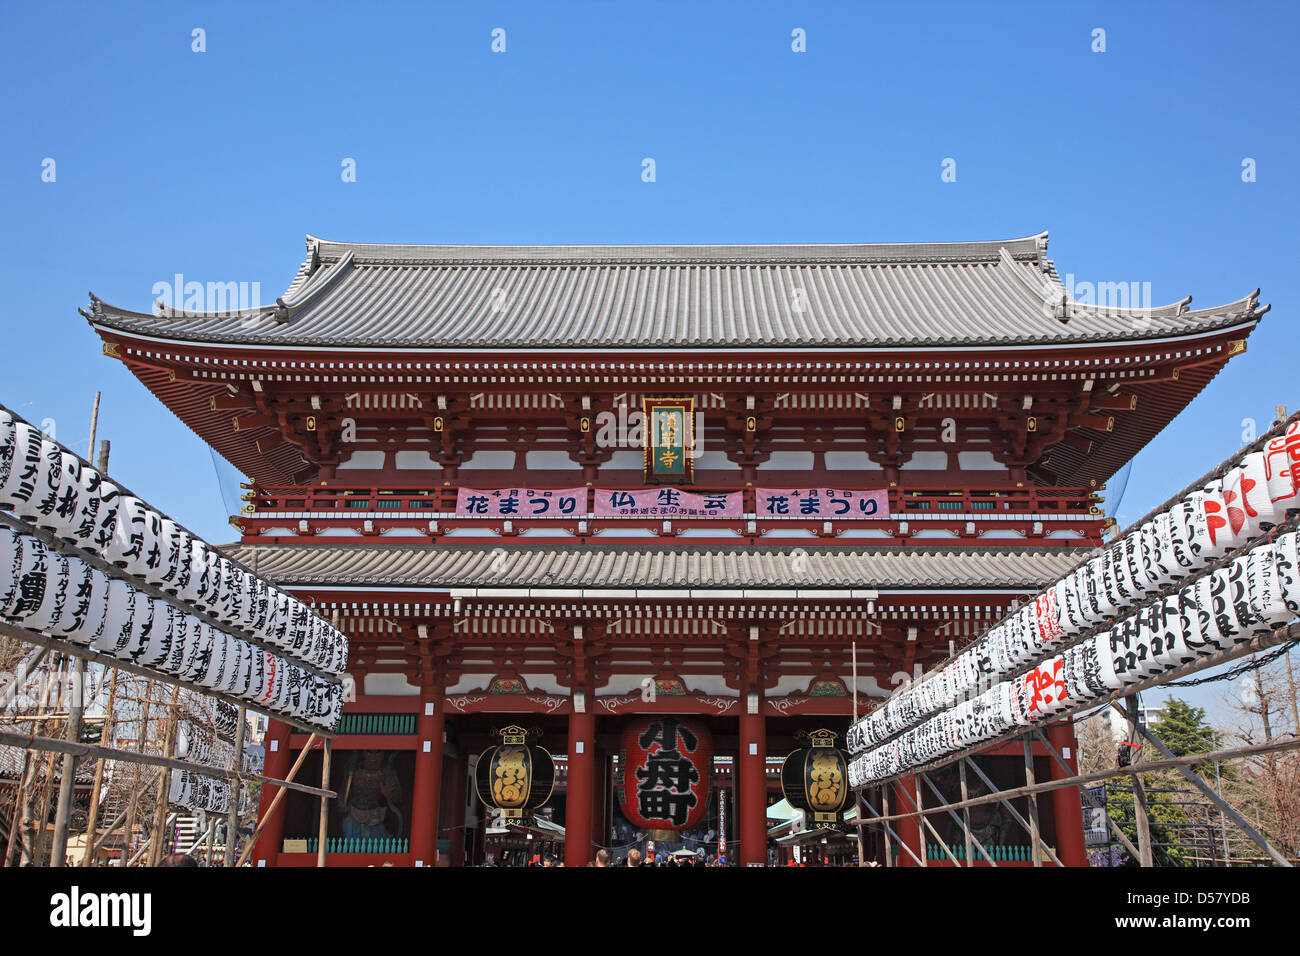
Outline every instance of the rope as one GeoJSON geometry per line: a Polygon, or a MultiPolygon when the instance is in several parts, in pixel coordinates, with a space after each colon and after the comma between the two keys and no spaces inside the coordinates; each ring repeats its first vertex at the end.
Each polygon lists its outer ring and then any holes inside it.
{"type": "Polygon", "coordinates": [[[1256,658],[1237,665],[1220,674],[1201,678],[1190,678],[1179,680],[1171,680],[1164,683],[1163,687],[1175,686],[1184,687],[1201,685],[1219,681],[1231,681],[1242,675],[1249,673],[1275,661],[1287,655],[1300,641],[1292,640],[1256,658]]]}

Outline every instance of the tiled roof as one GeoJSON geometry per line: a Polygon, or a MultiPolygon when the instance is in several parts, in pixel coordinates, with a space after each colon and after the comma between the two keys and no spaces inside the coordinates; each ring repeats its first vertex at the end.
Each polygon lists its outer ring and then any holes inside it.
{"type": "Polygon", "coordinates": [[[636,246],[433,246],[338,243],[308,237],[308,257],[283,297],[268,307],[224,313],[134,313],[94,299],[88,318],[96,326],[168,340],[315,347],[506,349],[807,348],[1046,344],[1164,337],[1237,325],[1262,315],[1254,295],[1213,309],[1187,310],[1187,300],[1152,309],[1105,309],[1070,301],[1046,252],[1047,234],[991,242],[839,245],[636,246]]]}
{"type": "Polygon", "coordinates": [[[483,547],[432,545],[266,545],[230,544],[221,550],[280,585],[306,587],[314,585],[395,586],[441,589],[477,587],[492,588],[796,589],[915,588],[934,590],[985,588],[1036,588],[1060,576],[1081,561],[1087,552],[1073,549],[958,551],[899,549],[870,551],[833,549],[604,548],[575,546],[567,548],[483,547]]]}

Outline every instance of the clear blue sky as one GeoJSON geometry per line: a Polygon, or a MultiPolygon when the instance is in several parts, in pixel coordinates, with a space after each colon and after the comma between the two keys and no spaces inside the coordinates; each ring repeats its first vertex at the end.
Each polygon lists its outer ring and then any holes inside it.
{"type": "Polygon", "coordinates": [[[1136,518],[1241,444],[1243,418],[1266,426],[1276,404],[1300,405],[1294,341],[1298,191],[1296,4],[787,3],[228,3],[10,4],[4,12],[0,104],[1,400],[32,419],[54,418],[60,440],[84,451],[93,391],[104,391],[100,434],[113,440],[113,473],[155,504],[215,541],[231,538],[209,450],[118,364],[100,356],[99,342],[76,311],[89,290],[118,305],[149,309],[153,285],[179,272],[197,281],[260,281],[265,300],[283,291],[302,258],[304,233],[355,241],[463,243],[850,242],[1008,238],[1050,230],[1057,269],[1082,281],[1150,282],[1156,304],[1192,295],[1198,307],[1234,300],[1257,287],[1274,307],[1239,358],[1134,462],[1119,520],[1136,518]],[[956,159],[957,182],[940,181],[943,159],[956,159]],[[657,182],[641,181],[643,158],[656,160],[657,182]],[[341,182],[343,159],[356,160],[357,182],[341,182]],[[791,51],[793,29],[805,30],[807,53],[791,51]],[[493,29],[505,30],[506,53],[491,52],[493,29]],[[1257,182],[1242,182],[1244,158],[1256,160],[1257,182]],[[206,31],[206,53],[192,52],[194,28],[206,31]],[[1105,29],[1105,53],[1092,52],[1094,28],[1105,29]],[[55,160],[56,181],[42,182],[43,159],[55,160]]]}

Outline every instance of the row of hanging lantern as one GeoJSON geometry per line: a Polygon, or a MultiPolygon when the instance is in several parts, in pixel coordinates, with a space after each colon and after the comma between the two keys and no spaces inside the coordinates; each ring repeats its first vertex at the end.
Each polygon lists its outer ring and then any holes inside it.
{"type": "MultiPolygon", "coordinates": [[[[234,747],[204,727],[189,720],[182,720],[177,722],[177,734],[175,756],[191,762],[216,767],[228,767],[234,762],[234,747]]],[[[263,772],[265,752],[262,746],[244,745],[241,773],[258,774],[263,772]]]]}
{"type": "Polygon", "coordinates": [[[43,633],[171,677],[184,684],[242,699],[260,708],[326,728],[333,727],[341,715],[343,685],[311,673],[303,667],[223,631],[78,559],[49,550],[39,538],[0,526],[0,616],[30,631],[43,633]]]}
{"type": "Polygon", "coordinates": [[[1251,541],[1265,529],[1286,520],[1288,509],[1300,508],[1300,421],[1291,421],[1283,433],[1269,440],[1261,451],[1244,455],[1222,478],[1215,479],[1147,521],[1052,585],[930,676],[890,698],[852,727],[847,741],[853,754],[884,742],[943,709],[1025,669],[1054,646],[1063,646],[1251,541]]]}
{"type": "MultiPolygon", "coordinates": [[[[170,777],[168,799],[170,804],[207,812],[222,814],[229,812],[233,788],[228,781],[211,777],[189,770],[173,770],[170,777]]],[[[240,786],[238,800],[238,812],[242,815],[248,811],[248,797],[247,788],[240,786]]]]}
{"type": "Polygon", "coordinates": [[[242,631],[293,659],[324,673],[338,675],[347,667],[347,638],[314,613],[310,607],[245,570],[140,499],[125,494],[106,477],[36,429],[0,407],[0,509],[121,569],[124,575],[144,582],[213,617],[225,626],[242,631]]]}
{"type": "MultiPolygon", "coordinates": [[[[707,727],[697,720],[671,715],[636,718],[625,725],[621,737],[618,797],[622,813],[631,824],[644,830],[683,831],[695,827],[704,819],[712,786],[713,741],[707,727]]],[[[493,732],[501,742],[480,754],[475,770],[475,787],[483,804],[501,810],[504,821],[523,826],[535,810],[546,804],[555,784],[555,765],[550,753],[535,743],[540,731],[512,725],[493,732]]],[[[808,744],[788,755],[782,767],[782,789],[790,804],[809,813],[812,827],[837,827],[849,795],[846,754],[835,746],[836,734],[823,728],[808,735],[808,744]]]]}
{"type": "Polygon", "coordinates": [[[1000,682],[972,699],[964,700],[888,742],[865,751],[850,763],[850,782],[854,788],[888,778],[1053,717],[1066,710],[1103,700],[1117,691],[1247,641],[1300,615],[1300,556],[1297,552],[1298,535],[1292,531],[1240,554],[1223,566],[1201,575],[1178,590],[1152,601],[1114,624],[1032,668],[1024,676],[1000,682]]]}

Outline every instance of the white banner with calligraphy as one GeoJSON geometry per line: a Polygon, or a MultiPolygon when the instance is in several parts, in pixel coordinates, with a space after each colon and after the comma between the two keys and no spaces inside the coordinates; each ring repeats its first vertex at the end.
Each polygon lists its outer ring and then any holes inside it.
{"type": "Polygon", "coordinates": [[[756,513],[759,518],[782,517],[837,519],[888,518],[890,511],[887,490],[859,491],[838,490],[823,488],[801,489],[783,489],[757,488],[755,492],[756,513]]]}
{"type": "Polygon", "coordinates": [[[645,489],[597,489],[595,497],[595,516],[600,517],[701,518],[741,518],[743,514],[742,494],[738,492],[709,494],[685,492],[672,487],[645,489]]]}
{"type": "Polygon", "coordinates": [[[586,515],[586,487],[562,489],[482,489],[460,488],[457,494],[456,513],[457,517],[548,518],[581,517],[586,515]]]}

